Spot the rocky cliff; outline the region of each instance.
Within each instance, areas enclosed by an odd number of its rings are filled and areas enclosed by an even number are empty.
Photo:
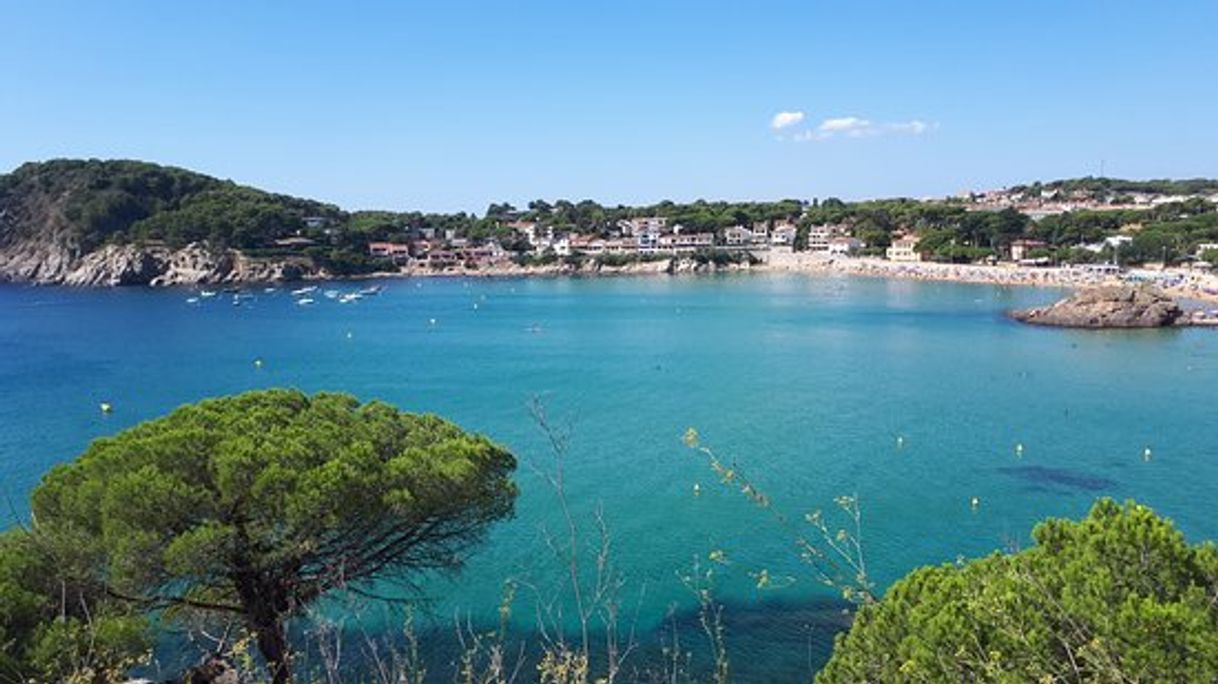
[[[26,241],[0,250],[0,280],[80,286],[168,285],[294,280],[307,277],[326,277],[326,273],[317,268],[309,258],[265,259],[253,258],[232,249],[215,250],[196,242],[176,250],[161,246],[107,245],[79,256],[66,245],[33,241]]]
[[[276,259],[260,259],[232,249],[208,248],[207,243],[260,248],[300,231],[303,215],[338,216],[337,209],[314,202],[267,193],[185,170],[126,160],[56,160],[25,164],[10,174],[0,174],[0,280],[88,286],[155,285],[280,280],[326,275],[304,254]]]
[[[1107,286],[1082,290],[1069,297],[1049,306],[1011,312],[1012,318],[1030,324],[1064,327],[1085,328],[1150,328],[1171,326],[1184,322],[1183,311],[1174,300],[1154,288],[1127,286]]]

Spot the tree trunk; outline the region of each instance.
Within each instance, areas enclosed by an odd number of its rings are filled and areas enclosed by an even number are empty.
[[[279,620],[272,620],[267,624],[256,627],[256,638],[258,647],[267,665],[273,684],[290,684],[292,679],[290,669],[290,650],[287,640],[284,625]]]

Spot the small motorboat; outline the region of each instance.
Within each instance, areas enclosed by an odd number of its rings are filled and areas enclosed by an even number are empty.
[[[314,304],[315,300],[311,298],[306,297],[297,300],[297,305],[304,306]]]
[[[379,295],[383,290],[383,286],[369,286],[359,290],[359,294],[367,296],[372,296]]]
[[[317,286],[307,286],[292,291],[292,295],[297,296],[301,296],[309,294],[317,290]]]
[[[217,292],[208,290],[200,290],[200,296],[204,298],[210,298],[216,296]]]

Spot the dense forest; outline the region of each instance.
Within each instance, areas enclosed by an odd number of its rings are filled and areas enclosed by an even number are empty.
[[[797,226],[796,250],[804,247],[810,226],[828,224],[844,226],[866,243],[868,254],[881,255],[897,232],[916,231],[925,257],[939,261],[968,262],[1003,256],[1013,240],[1030,237],[1047,243],[1034,254],[1059,262],[1081,262],[1115,258],[1125,263],[1185,259],[1201,243],[1218,241],[1218,215],[1212,202],[1196,198],[1137,210],[1074,211],[1034,221],[1014,209],[975,211],[960,203],[893,199],[846,202],[835,198],[757,202],[696,201],[687,203],[666,201],[644,206],[606,206],[591,200],[535,200],[520,208],[507,203],[491,203],[484,214],[377,211],[346,211],[330,204],[273,193],[179,168],[129,160],[57,160],[25,164],[0,178],[0,246],[25,239],[65,240],[82,254],[108,243],[161,243],[177,248],[196,241],[262,256],[308,255],[337,274],[367,271],[387,266],[368,257],[367,243],[376,240],[406,240],[429,234],[443,238],[496,239],[506,248],[523,254],[531,246],[510,224],[521,221],[576,234],[609,236],[623,219],[659,215],[691,232],[712,232],[721,237],[728,226],[788,222]],[[1020,186],[1026,192],[1053,190],[1104,194],[1138,192],[1182,195],[1218,191],[1218,180],[1130,181],[1104,178],[1086,178]],[[1079,248],[1119,233],[1133,237],[1117,254]],[[276,242],[290,237],[307,239],[291,246]]]

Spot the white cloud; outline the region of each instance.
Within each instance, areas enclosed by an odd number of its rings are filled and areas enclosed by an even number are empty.
[[[911,121],[888,124],[888,128],[891,132],[912,135],[921,135],[935,127],[931,124],[920,120],[909,120]]]
[[[789,139],[797,141],[808,141],[825,140],[837,137],[860,138],[884,135],[900,135],[919,136],[938,127],[938,125],[915,119],[901,122],[874,122],[865,118],[856,116],[828,117],[813,127],[793,132]],[[789,128],[803,120],[802,112],[798,121],[783,124],[783,128]],[[778,116],[772,125],[777,131]]]
[[[868,120],[857,117],[850,116],[848,117],[832,118],[826,119],[817,126],[816,131],[827,136],[840,134],[855,137],[870,134],[876,130],[874,125]]]
[[[770,126],[775,131],[779,131],[800,124],[805,118],[805,113],[801,111],[781,111],[773,116]]]

